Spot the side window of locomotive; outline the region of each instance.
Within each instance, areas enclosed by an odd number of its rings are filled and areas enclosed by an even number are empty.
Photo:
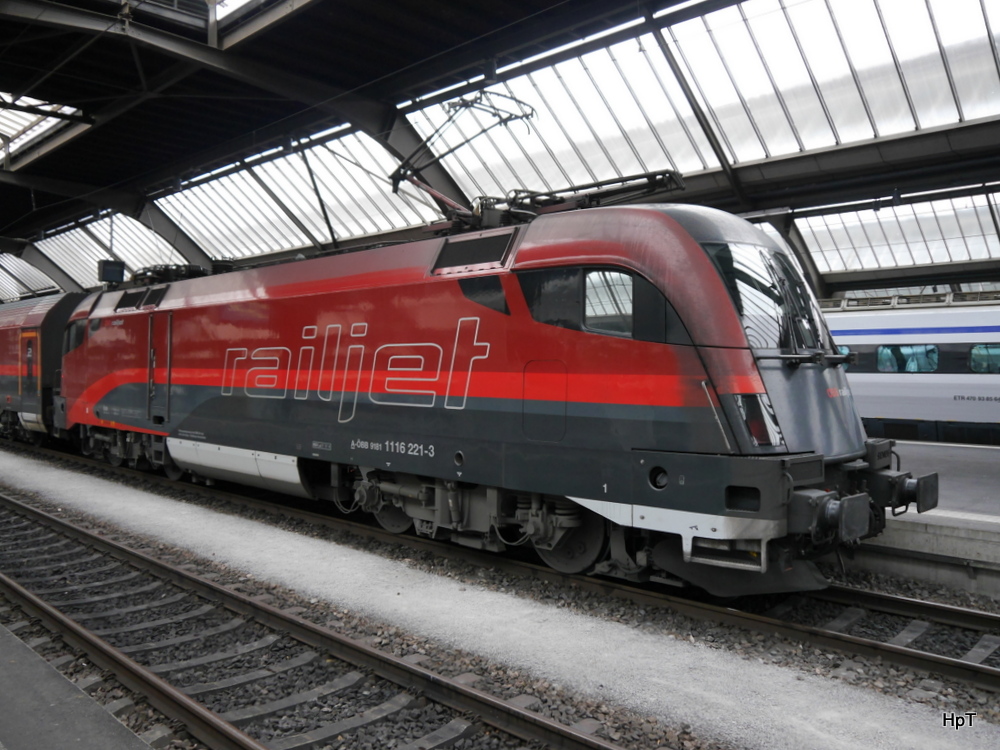
[[[586,273],[585,286],[584,325],[588,330],[629,337],[633,336],[633,306],[634,290],[633,277],[628,274],[612,270],[593,270]]]
[[[1000,344],[983,344],[981,345],[974,345],[971,349],[969,356],[969,367],[974,373],[995,374],[1000,373]]]
[[[587,270],[585,278],[584,326],[586,330],[612,335],[630,337],[638,340],[657,343],[684,344],[688,345],[692,343],[685,327],[671,304],[659,289],[644,277],[612,269]]]
[[[63,349],[63,355],[67,354],[83,344],[87,323],[86,319],[82,319],[71,322],[66,328],[64,332]]]
[[[533,319],[538,322],[576,330],[581,328],[582,269],[577,268],[556,268],[518,273],[518,278]]]
[[[934,345],[893,345],[891,346],[880,346],[877,351],[877,368],[879,372],[915,372],[919,373],[934,372],[938,370],[938,347]]]

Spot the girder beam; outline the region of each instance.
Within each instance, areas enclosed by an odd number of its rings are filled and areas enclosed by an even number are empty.
[[[121,37],[261,89],[324,111],[331,111],[373,138],[400,160],[413,151],[423,140],[395,106],[362,97],[347,90],[287,72],[201,44],[130,21],[42,1],[0,0],[0,17],[69,30]],[[444,168],[437,164],[423,171],[423,180],[448,197],[468,206],[468,199]]]

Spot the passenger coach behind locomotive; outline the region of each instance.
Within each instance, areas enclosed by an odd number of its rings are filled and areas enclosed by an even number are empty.
[[[80,294],[67,294],[28,299],[0,305],[0,437],[37,442],[47,436],[52,426],[52,390],[60,364],[63,329],[70,314],[84,295]]]
[[[560,570],[693,583],[719,595],[814,588],[825,584],[810,559],[883,530],[886,508],[925,510],[936,505],[936,474],[918,479],[890,468],[891,441],[865,439],[837,353],[796,267],[764,233],[727,213],[680,204],[589,209],[543,215],[526,224],[92,296],[77,308],[67,329],[61,397],[56,398],[56,427],[113,460],[162,466],[171,474],[233,480],[337,503],[342,509],[372,512],[385,527],[493,550],[529,541],[547,563]]]

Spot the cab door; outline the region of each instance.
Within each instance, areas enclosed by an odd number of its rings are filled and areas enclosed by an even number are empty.
[[[172,340],[172,312],[152,312],[149,317],[149,347],[147,371],[147,382],[148,394],[147,417],[154,426],[168,423],[170,418]]]

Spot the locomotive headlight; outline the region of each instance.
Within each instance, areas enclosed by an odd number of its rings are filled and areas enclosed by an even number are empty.
[[[784,439],[769,399],[765,392],[755,394],[738,394],[734,395],[737,406],[746,424],[755,446],[779,446],[784,444]]]

